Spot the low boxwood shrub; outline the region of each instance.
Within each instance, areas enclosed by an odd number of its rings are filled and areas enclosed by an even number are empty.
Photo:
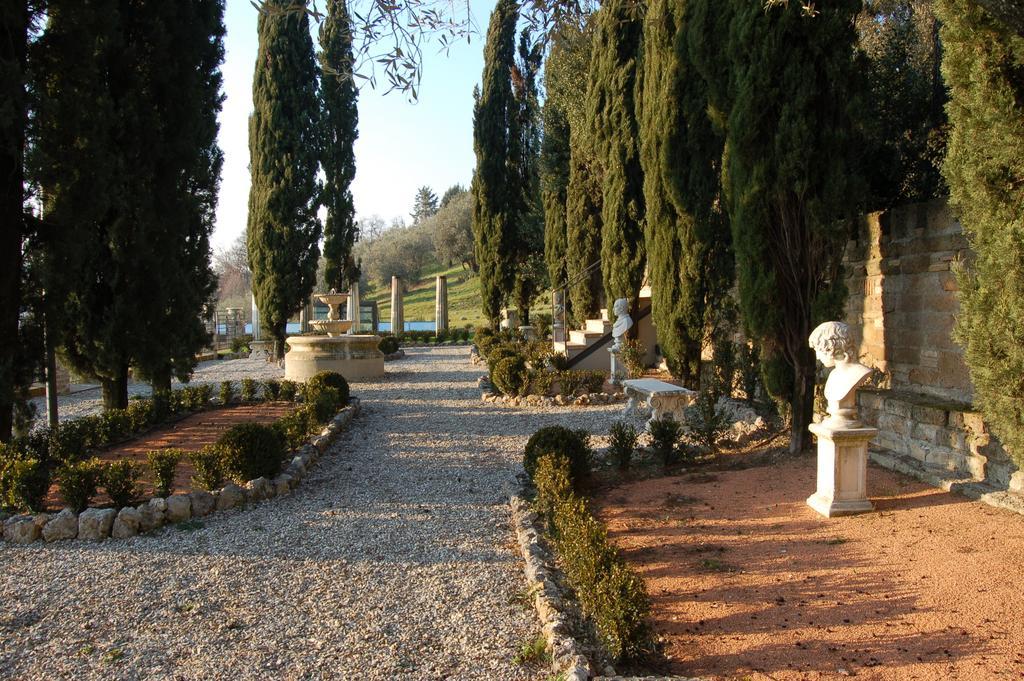
[[[628,469],[639,441],[639,433],[633,425],[622,421],[616,421],[609,430],[609,457],[621,471]]]
[[[378,349],[385,355],[391,355],[398,351],[399,347],[399,342],[394,336],[384,336],[378,345]]]
[[[234,426],[220,436],[216,444],[223,451],[225,471],[240,484],[260,477],[271,479],[279,475],[286,453],[286,441],[279,430],[269,425],[254,423],[242,423]]]
[[[62,463],[71,463],[82,460],[87,456],[87,452],[94,446],[95,436],[94,420],[90,416],[60,423],[51,434],[50,445],[50,459]]]
[[[101,446],[122,440],[133,432],[131,425],[131,417],[126,409],[109,409],[98,416],[98,424],[94,446]]]
[[[280,381],[273,379],[268,379],[261,384],[263,399],[269,401],[273,401],[278,399],[281,391],[281,385]]]
[[[662,461],[663,465],[668,466],[676,461],[679,442],[682,434],[682,426],[672,418],[666,417],[649,422],[651,447],[656,457]]]
[[[335,390],[337,395],[337,409],[348,404],[350,395],[348,382],[340,373],[328,371],[323,371],[316,374],[307,380],[304,387],[304,401],[311,403],[315,402],[319,394],[327,390]]]
[[[298,394],[298,385],[296,382],[285,379],[280,382],[280,387],[279,396],[281,400],[288,401],[295,401]]]
[[[217,489],[222,485],[224,478],[224,453],[219,447],[214,445],[205,447],[197,452],[190,452],[188,456],[195,472],[192,478],[192,483],[205,490],[210,491]]]
[[[85,509],[88,505],[90,500],[96,495],[101,473],[101,464],[98,459],[93,458],[80,461],[65,463],[56,471],[56,477],[61,496],[67,506],[77,513]]]
[[[602,391],[605,380],[605,375],[602,371],[590,370],[565,370],[558,373],[561,394],[570,396],[578,394],[596,393]]]
[[[184,453],[181,449],[164,449],[147,452],[147,460],[154,477],[155,491],[157,497],[168,497],[173,489],[173,484],[176,468]]]
[[[140,432],[148,427],[156,421],[156,417],[155,406],[153,400],[138,399],[130,401],[125,411],[126,411],[130,420],[133,432]]]
[[[21,511],[42,511],[50,483],[50,471],[45,462],[33,457],[21,458],[22,452],[17,452],[14,446],[0,443],[0,506]]]
[[[280,418],[274,423],[274,427],[280,432],[290,450],[295,450],[302,446],[309,435],[316,427],[315,405],[303,405],[288,414]]]
[[[230,380],[225,380],[220,385],[219,397],[221,405],[227,405],[234,401],[235,396],[234,385]]]
[[[240,399],[244,402],[255,402],[257,395],[257,383],[253,378],[242,378],[241,382]]]
[[[583,614],[592,621],[600,639],[610,655],[617,660],[638,658],[651,649],[651,636],[646,622],[650,609],[650,602],[643,581],[621,557],[608,539],[606,529],[590,512],[585,501],[573,491],[570,473],[570,461],[564,456],[547,454],[538,459],[534,480],[537,488],[537,508],[545,515],[552,540],[568,582],[578,598]]]
[[[530,375],[524,358],[518,354],[499,360],[492,373],[492,381],[494,385],[502,394],[516,396],[525,395],[528,391],[530,383]]]
[[[542,455],[549,454],[563,456],[569,461],[571,478],[575,485],[589,478],[592,453],[589,442],[589,434],[584,430],[573,430],[560,426],[549,426],[540,429],[531,436],[524,450],[523,464],[527,474],[533,477],[535,473],[537,462]]]
[[[138,483],[142,471],[140,465],[134,461],[127,459],[122,459],[117,461],[107,462],[101,466],[99,475],[102,486],[117,508],[122,508],[131,504],[140,494]]]

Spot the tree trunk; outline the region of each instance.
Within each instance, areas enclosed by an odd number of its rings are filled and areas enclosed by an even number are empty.
[[[165,371],[161,371],[158,375],[153,376],[151,382],[152,390],[154,394],[163,394],[168,395],[172,392],[171,383],[171,374],[169,368]]]
[[[274,352],[274,357],[279,360],[283,359],[285,354],[285,341],[287,333],[287,321],[272,329],[272,335],[275,341]]]
[[[811,442],[808,427],[812,421],[814,405],[815,369],[813,357],[808,363],[807,353],[801,353],[801,365],[796,367],[794,385],[794,393],[791,402],[791,431],[790,454],[798,454],[811,447]]]
[[[103,403],[104,410],[108,411],[112,409],[123,409],[127,407],[128,403],[128,392],[127,388],[128,380],[128,367],[126,363],[119,369],[115,378],[105,378],[101,379]]]

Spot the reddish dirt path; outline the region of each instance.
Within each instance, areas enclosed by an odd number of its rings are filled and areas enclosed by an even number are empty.
[[[153,476],[147,465],[147,452],[154,450],[173,448],[189,451],[197,451],[215,442],[221,434],[234,425],[247,422],[270,423],[283,416],[296,407],[293,403],[281,401],[241,405],[201,412],[188,416],[181,420],[153,430],[142,436],[97,454],[98,459],[109,461],[127,458],[140,462],[145,466],[141,481],[145,499],[154,494]],[[179,462],[176,470],[173,493],[186,493],[192,490],[191,478],[195,470],[186,457]],[[51,487],[47,500],[48,508],[59,509],[63,506],[56,484]],[[93,505],[102,505],[110,501],[103,493],[94,498]]]
[[[877,467],[870,467],[867,481],[877,511],[852,518],[824,519],[807,507],[803,501],[814,489],[814,461],[810,457],[776,466],[638,481],[597,493],[596,508],[629,562],[641,571],[653,600],[653,626],[664,638],[673,673],[713,678],[822,679],[851,675],[867,679],[957,679],[1024,678],[1024,517],[938,490]]]

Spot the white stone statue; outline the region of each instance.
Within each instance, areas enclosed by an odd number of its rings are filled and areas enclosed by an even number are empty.
[[[856,405],[856,389],[867,381],[874,369],[859,363],[852,358],[853,346],[852,338],[848,325],[842,322],[824,322],[814,329],[809,338],[809,345],[815,352],[818,360],[826,367],[833,368],[825,384],[824,394],[828,403],[828,418],[825,423],[831,426],[854,426],[859,424]]]
[[[620,298],[614,301],[613,308],[613,312],[616,317],[612,328],[613,344],[613,351],[621,348],[622,340],[634,323],[629,313],[629,301],[624,298]]]

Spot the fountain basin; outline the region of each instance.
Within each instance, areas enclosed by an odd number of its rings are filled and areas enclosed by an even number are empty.
[[[331,371],[339,373],[350,382],[383,377],[385,373],[384,356],[378,348],[380,337],[375,335],[361,335],[315,336],[292,336],[287,339],[287,351],[285,357],[285,378],[292,381],[304,382],[320,371]]]
[[[337,337],[345,334],[351,329],[353,322],[349,320],[336,320],[330,319],[328,320],[314,320],[310,322],[310,326],[320,333],[325,334],[330,337]]]

